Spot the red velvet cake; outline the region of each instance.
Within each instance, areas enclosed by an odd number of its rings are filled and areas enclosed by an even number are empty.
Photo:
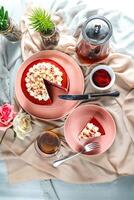
[[[49,90],[47,85],[51,84],[52,85],[66,91],[68,90],[68,79],[67,75],[65,71],[59,64],[52,60],[48,59],[40,59],[33,62],[29,65],[27,67],[24,71],[22,76],[21,83],[22,90],[26,97],[31,101],[36,104],[43,105],[50,105],[52,102],[52,100],[49,94]]]
[[[79,136],[79,140],[83,139],[87,139],[99,137],[103,135],[105,135],[105,133],[104,129],[100,123],[99,123],[97,119],[93,117],[86,125],[80,133]]]

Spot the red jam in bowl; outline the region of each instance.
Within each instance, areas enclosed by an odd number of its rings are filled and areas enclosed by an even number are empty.
[[[105,87],[109,85],[111,81],[111,77],[109,73],[105,70],[104,69],[100,69],[95,72],[94,73],[92,79],[95,85],[99,87]]]

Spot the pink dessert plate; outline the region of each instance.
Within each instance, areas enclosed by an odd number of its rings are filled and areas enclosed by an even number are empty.
[[[98,142],[100,146],[100,148],[99,150],[95,150],[85,154],[90,156],[93,155],[98,155],[103,153],[108,149],[109,149],[113,142],[115,138],[116,132],[116,126],[114,121],[111,115],[103,108],[99,106],[89,104],[91,105],[83,105],[76,108],[68,117],[65,123],[64,130],[65,138],[68,144],[72,149],[74,151],[79,152],[83,146],[84,145],[90,142]],[[79,140],[78,136],[85,126],[93,117],[101,124],[105,132],[105,135],[103,135],[97,138],[91,139],[85,141],[84,139],[80,140]]]
[[[84,88],[84,78],[81,70],[79,66],[75,61],[75,60],[66,54],[56,50],[45,50],[47,51],[42,51],[37,53],[30,57],[25,61],[23,62],[18,71],[15,84],[15,89],[16,97],[19,103],[24,110],[30,114],[42,120],[54,120],[59,119],[67,115],[73,108],[77,106],[79,102],[77,101],[69,101],[63,100],[58,97],[58,95],[67,94],[83,94]],[[38,105],[31,101],[27,98],[22,90],[21,85],[21,81],[24,70],[26,69],[28,65],[35,61],[40,59],[51,59],[51,60],[56,62],[63,67],[63,68],[66,72],[69,80],[69,87],[68,92],[65,91],[56,87],[52,86],[51,91],[52,89],[52,99],[53,103],[50,105]]]

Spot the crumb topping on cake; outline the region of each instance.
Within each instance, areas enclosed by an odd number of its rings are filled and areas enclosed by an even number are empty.
[[[47,91],[47,89],[44,83],[44,80],[46,80],[53,84],[55,84],[59,86],[62,86],[62,80],[63,80],[62,76],[63,74],[58,67],[57,68],[54,64],[43,62],[41,63],[36,64],[38,65],[32,65],[34,66],[30,68],[25,79],[27,91],[28,91],[31,97],[32,95],[35,99],[47,101],[49,99],[49,95]]]
[[[102,135],[99,131],[99,128],[95,125],[92,123],[87,123],[87,124],[83,130],[81,132],[79,136],[79,139],[87,139],[91,138],[100,137]]]

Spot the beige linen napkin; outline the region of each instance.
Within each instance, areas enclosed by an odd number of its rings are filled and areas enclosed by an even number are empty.
[[[42,122],[36,119],[34,119],[33,131],[31,132],[31,136],[22,141],[16,138],[14,141],[12,130],[9,130],[1,146],[1,158],[6,160],[10,182],[15,183],[15,182],[24,181],[35,179],[48,179],[52,178],[61,179],[68,182],[79,183],[84,183],[88,182],[92,183],[113,181],[113,180],[120,176],[129,175],[134,175],[134,161],[133,157],[134,153],[134,61],[128,56],[117,53],[112,53],[106,60],[102,62],[112,67],[116,75],[116,82],[113,89],[118,89],[121,93],[120,98],[103,98],[96,102],[89,102],[91,103],[95,103],[107,109],[111,114],[115,120],[117,131],[115,140],[111,148],[101,155],[89,157],[82,155],[71,160],[56,168],[52,167],[52,161],[57,158],[45,159],[40,158],[34,149],[34,142],[37,136],[44,130],[52,130],[57,133],[64,135],[63,129],[66,118],[56,121]],[[24,60],[37,51],[44,49],[41,45],[40,38],[35,36],[37,33],[32,32],[26,24],[27,18],[25,17],[22,21],[23,38],[22,39],[22,51]],[[63,28],[59,45],[57,49],[70,54],[75,58],[74,50],[77,39],[69,35],[66,28]],[[85,92],[91,92],[92,90],[89,80],[89,74],[92,67],[81,67],[85,81]],[[63,141],[61,151],[64,156],[71,150]],[[58,19],[57,26],[63,25],[63,19],[57,16]]]

